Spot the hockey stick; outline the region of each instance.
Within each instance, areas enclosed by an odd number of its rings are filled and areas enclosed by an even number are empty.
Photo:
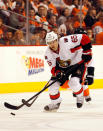
[[[6,102],[4,102],[4,106],[8,108],[13,110],[17,110],[24,106],[26,103],[23,103],[18,106],[12,105]],[[36,97],[49,87],[57,81],[59,80],[57,79],[55,80],[47,86],[44,87],[46,88],[44,88],[39,92],[30,98],[26,101],[24,102],[28,102],[27,103]]]
[[[29,103],[24,99],[22,99],[22,104],[23,102],[26,106],[30,107],[35,101],[38,97],[39,95],[35,98],[34,99],[31,103]],[[71,69],[64,74],[66,74],[72,72],[70,71],[74,69],[79,65],[73,65],[75,66],[71,67]],[[47,82],[47,83],[44,88],[48,85],[51,79]]]
[[[10,109],[17,110],[24,106],[26,103],[22,103],[22,104],[18,106],[12,105],[6,102],[4,102],[4,106]],[[27,103],[36,97],[49,87],[57,81],[59,80],[57,79],[56,78],[53,82],[44,88],[39,92],[30,98],[26,101]],[[70,68],[65,74],[68,74],[72,72],[70,71],[72,71],[83,63],[84,62],[80,63],[79,63],[72,66]]]
[[[29,107],[35,102],[39,95],[38,96],[37,95],[31,103],[29,103],[24,99],[22,99],[22,103],[23,103],[27,106]],[[45,88],[49,83],[51,79],[47,82],[47,84],[42,88]]]
[[[34,100],[30,103],[29,103],[24,99],[22,99],[22,103],[26,105],[27,107],[31,107],[31,105],[35,102],[38,97],[37,95],[35,99],[34,97]]]

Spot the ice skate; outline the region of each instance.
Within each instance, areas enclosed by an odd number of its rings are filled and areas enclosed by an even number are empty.
[[[45,106],[44,109],[46,111],[57,111],[58,110],[61,103],[56,103],[58,104],[50,104]]]
[[[91,101],[91,97],[89,96],[85,96],[85,100],[86,102],[90,102]]]
[[[84,100],[84,97],[83,96],[79,96],[79,98],[77,95],[77,108],[81,108],[83,104]]]

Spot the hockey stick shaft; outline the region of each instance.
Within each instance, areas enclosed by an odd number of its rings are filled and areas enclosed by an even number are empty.
[[[35,102],[39,95],[35,97],[31,103],[29,103],[24,99],[22,99],[22,103],[23,103],[27,106],[29,107]],[[51,80],[51,78],[47,83],[43,88],[44,88],[48,85]]]
[[[23,103],[18,106],[12,105],[6,102],[4,102],[4,106],[10,109],[17,110],[24,106],[26,104],[24,103]],[[26,101],[27,103],[36,97],[49,87],[57,81],[57,79],[55,80],[47,86],[44,88],[39,92],[30,98]]]

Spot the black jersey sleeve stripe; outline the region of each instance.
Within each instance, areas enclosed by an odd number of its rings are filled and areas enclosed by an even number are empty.
[[[85,45],[82,45],[83,50],[85,51],[91,49],[92,47],[91,43],[89,43]]]
[[[70,49],[72,53],[73,53],[78,50],[82,48],[81,45],[79,45],[75,47]]]

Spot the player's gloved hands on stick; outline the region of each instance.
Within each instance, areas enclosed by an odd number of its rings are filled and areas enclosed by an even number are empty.
[[[60,87],[61,86],[66,82],[64,81],[68,80],[68,76],[64,73],[62,72],[58,72],[56,76],[56,77],[60,83]]]

